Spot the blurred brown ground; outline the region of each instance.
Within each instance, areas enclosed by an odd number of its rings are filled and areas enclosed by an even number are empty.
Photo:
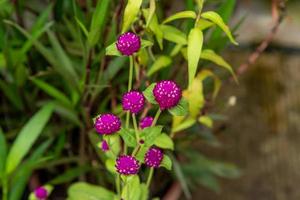
[[[218,102],[227,102],[231,95],[237,98],[236,106],[229,107],[222,113],[229,118],[225,123],[225,130],[217,134],[222,145],[219,149],[201,145],[198,150],[213,158],[233,162],[239,166],[242,172],[242,177],[235,180],[222,180],[222,191],[218,194],[201,187],[194,191],[193,199],[214,200],[300,200],[300,172],[299,168],[300,164],[300,11],[300,2],[294,1],[288,7],[288,16],[275,39],[274,43],[277,47],[262,54],[257,63],[250,67],[246,73],[239,77],[240,84],[231,83],[224,84]],[[247,19],[239,31],[239,42],[245,45],[258,42],[267,34],[272,21],[269,7],[258,1],[247,2],[247,6],[239,8],[236,19],[248,12]],[[251,51],[238,49],[226,52],[227,60],[236,68],[246,60]]]

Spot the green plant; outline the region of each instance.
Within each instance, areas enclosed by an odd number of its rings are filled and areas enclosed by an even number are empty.
[[[145,130],[140,137],[155,136],[151,144],[172,150],[175,142],[175,153],[168,150],[162,165],[170,170],[173,161],[175,176],[179,179],[186,196],[190,196],[188,184],[191,178],[218,191],[215,176],[226,176],[219,171],[228,171],[236,177],[237,168],[209,160],[198,154],[205,162],[204,170],[198,173],[193,170],[204,163],[193,162],[194,156],[189,163],[181,163],[177,155],[192,155],[192,149],[188,147],[182,148],[183,140],[176,140],[178,134],[191,133],[190,127],[199,128],[199,123],[210,128],[213,124],[213,115],[201,112],[207,99],[215,100],[221,85],[220,72],[215,68],[207,69],[208,61],[228,71],[235,77],[233,69],[218,53],[230,41],[236,43],[226,23],[229,18],[235,4],[234,0],[221,2],[218,12],[210,11],[203,11],[203,1],[185,0],[188,10],[178,12],[168,17],[164,16],[163,9],[168,2],[129,0],[123,10],[124,1],[101,0],[94,4],[87,0],[85,4],[72,0],[59,0],[52,4],[45,2],[38,4],[20,0],[13,3],[6,0],[1,0],[0,5],[1,22],[0,27],[0,65],[1,115],[4,119],[0,124],[5,134],[1,133],[0,142],[1,165],[0,169],[2,193],[4,199],[20,199],[26,191],[26,184],[34,170],[41,174],[50,171],[41,184],[46,183],[58,188],[62,183],[69,183],[79,178],[80,182],[86,180],[94,184],[75,183],[69,187],[68,194],[70,199],[80,197],[93,196],[97,199],[111,199],[116,196],[113,190],[115,172],[114,168],[116,156],[109,153],[102,153],[99,147],[103,139],[94,131],[92,118],[101,113],[111,112],[123,119],[125,125],[131,116],[122,110],[120,95],[133,88],[143,91],[148,102],[141,114],[141,118],[148,114],[154,116],[154,111],[157,106],[152,94],[152,90],[155,84],[151,84],[163,79],[174,79],[183,89],[183,100],[173,109],[169,110],[172,117],[166,112],[162,113],[159,124],[165,124],[163,131],[157,126]],[[141,49],[129,58],[121,55],[114,44],[120,34],[129,30],[136,33],[142,38]],[[119,142],[124,141],[127,147],[135,147],[137,138],[129,126],[120,130],[121,137],[106,138],[110,147],[119,152],[121,148]],[[141,182],[146,181],[142,171],[141,181],[135,176],[128,181],[123,179],[123,188],[139,189],[147,200],[148,189]],[[141,161],[147,148],[139,151]],[[22,18],[28,12],[31,18]],[[109,190],[95,185],[101,185],[109,188]],[[61,173],[62,165],[66,171]],[[207,0],[206,4],[215,4]],[[191,137],[186,137],[185,141],[189,141]],[[20,128],[27,121],[26,126]],[[17,16],[14,21],[13,14]],[[51,115],[52,119],[47,123]],[[145,142],[151,141],[145,138]]]

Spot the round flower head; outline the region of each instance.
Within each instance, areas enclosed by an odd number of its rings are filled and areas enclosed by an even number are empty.
[[[180,88],[175,82],[168,80],[163,80],[165,81],[161,81],[156,84],[153,90],[153,94],[155,98],[155,99],[159,105],[161,110],[169,109],[177,105],[180,100],[182,96],[182,93]]]
[[[145,156],[145,160],[144,160],[146,165],[150,167],[158,168],[160,165],[164,155],[162,151],[160,149],[152,147],[153,148],[150,148],[147,152]]]
[[[103,114],[96,118],[94,126],[97,132],[103,135],[109,135],[114,133],[120,130],[121,126],[121,122],[119,118],[116,116],[112,114]]]
[[[125,111],[129,111],[134,114],[136,114],[142,110],[144,106],[145,100],[144,96],[141,92],[135,91],[131,91],[126,93],[125,93],[122,98],[122,104],[123,108]]]
[[[101,144],[101,148],[103,152],[104,151],[105,152],[109,150],[109,146],[106,140],[103,140]]]
[[[37,199],[42,200],[43,200],[47,198],[48,194],[47,190],[43,187],[39,187],[35,189],[34,192],[35,195]]]
[[[116,168],[117,172],[123,175],[133,175],[138,173],[140,166],[137,160],[132,156],[126,155],[122,155],[121,157],[120,155],[116,161]]]
[[[142,118],[139,123],[140,128],[143,129],[147,127],[150,127],[151,126],[153,121],[153,117],[147,116],[143,118]]]
[[[127,32],[119,36],[117,41],[116,44],[117,49],[121,52],[122,55],[126,55],[129,56],[136,52],[140,49],[141,45],[141,41],[138,35],[135,34],[131,32]]]

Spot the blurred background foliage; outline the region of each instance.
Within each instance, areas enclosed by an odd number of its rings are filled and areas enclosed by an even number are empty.
[[[121,94],[127,90],[128,60],[124,57],[105,57],[105,48],[116,40],[121,28],[122,13],[127,2],[116,0],[103,0],[99,1],[85,0],[58,0],[54,1],[40,0],[0,0],[0,89],[1,93],[0,104],[0,174],[2,191],[1,195],[8,194],[10,200],[26,199],[31,191],[39,185],[49,184],[55,186],[51,199],[65,198],[68,185],[78,180],[109,187],[113,184],[112,177],[106,172],[98,144],[100,140],[92,130],[92,118],[99,113],[112,112],[122,115],[119,102]],[[221,145],[212,132],[213,122],[225,120],[225,116],[212,112],[216,87],[218,91],[222,80],[229,80],[230,74],[206,61],[201,61],[200,68],[205,68],[207,73],[202,79],[204,97],[200,123],[185,124],[187,127],[174,127],[176,147],[174,155],[170,155],[173,159],[174,172],[168,172],[162,169],[157,174],[153,195],[162,197],[175,180],[179,181],[186,198],[191,198],[191,191],[199,184],[217,192],[221,191],[217,177],[236,178],[241,174],[233,164],[214,160],[194,150],[192,146],[201,140],[216,148]],[[187,66],[184,56],[184,48],[180,54],[174,53],[175,44],[164,40],[162,50],[156,45],[151,52],[141,51],[136,58],[139,63],[139,67],[134,88],[144,87],[151,82],[163,79],[174,79],[185,89],[187,85]],[[167,1],[157,1],[156,15],[160,22],[171,14],[183,10],[194,10],[198,7],[193,0],[177,1],[178,5],[172,5]],[[227,36],[217,27],[205,30],[205,49],[211,49],[220,54],[230,42]],[[229,22],[236,4],[236,0],[206,0],[204,10],[214,10],[222,16],[225,22]],[[193,20],[171,22],[186,35],[193,26]],[[134,24],[136,33],[144,32],[142,25],[145,20],[142,15]],[[163,114],[162,121],[172,127],[172,117]],[[237,30],[243,19],[232,25],[233,32]],[[211,71],[219,77],[209,76]],[[158,70],[149,72],[150,67]],[[143,5],[148,5],[149,1],[144,1]],[[154,59],[159,60],[154,67]],[[156,42],[152,37],[148,39]]]

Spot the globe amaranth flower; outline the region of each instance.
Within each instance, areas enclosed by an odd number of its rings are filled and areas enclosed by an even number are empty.
[[[116,161],[116,168],[117,172],[123,175],[133,175],[138,173],[140,167],[139,163],[133,156],[125,155],[120,155]]]
[[[103,140],[101,143],[101,148],[103,152],[105,152],[109,150],[109,146],[106,140]]]
[[[132,91],[125,93],[122,98],[122,104],[123,110],[128,111],[129,111],[134,114],[136,114],[142,110],[144,106],[145,102],[145,98],[143,94],[141,92],[135,91]]]
[[[131,55],[139,50],[141,46],[141,41],[138,35],[135,34],[131,32],[127,32],[119,36],[117,41],[116,44],[117,49],[121,52],[122,55],[130,56]]]
[[[34,192],[36,198],[40,200],[42,200],[46,199],[48,195],[48,191],[43,187],[39,187],[35,189]]]
[[[121,120],[116,116],[112,114],[102,114],[96,118],[94,126],[97,132],[103,135],[109,135],[114,133],[120,130],[121,126]]]
[[[158,148],[153,147],[149,149],[146,154],[144,160],[146,165],[150,167],[158,168],[160,165],[162,161],[164,155],[162,151]]]
[[[150,127],[151,126],[154,119],[152,118],[154,117],[147,116],[143,118],[142,118],[139,123],[140,128],[143,129],[147,127]]]
[[[157,103],[159,104],[161,110],[169,109],[177,105],[179,102],[182,96],[182,92],[179,86],[173,81],[168,80],[165,80],[158,82],[155,86],[153,90],[153,94]]]

